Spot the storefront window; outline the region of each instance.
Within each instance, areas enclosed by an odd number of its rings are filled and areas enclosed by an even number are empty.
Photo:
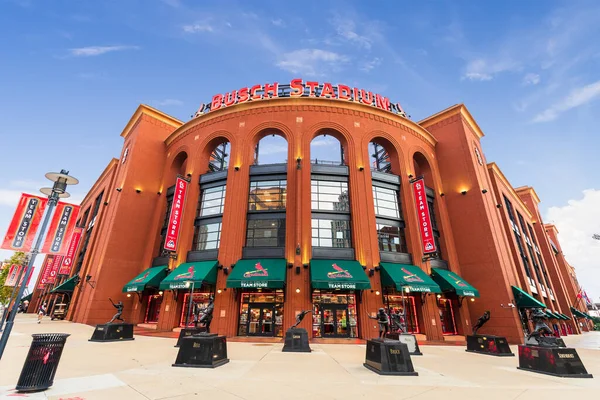
[[[222,185],[214,187],[203,189],[198,211],[197,217],[203,217],[211,215],[216,215],[223,214],[224,205],[225,201],[226,185]]]
[[[356,295],[342,292],[323,292],[316,290],[313,293],[313,337],[332,338],[354,338],[358,337]]]
[[[397,226],[387,225],[389,224],[376,223],[379,248],[380,251],[407,253],[406,245],[406,241],[404,235],[404,230]]]
[[[350,207],[348,189],[348,182],[343,182],[312,180],[311,183],[311,191],[312,211],[337,211],[350,212]]]
[[[375,214],[382,217],[386,218],[399,219],[400,215],[397,191],[390,189],[380,187],[376,186],[373,186],[372,191],[374,200]]]
[[[180,327],[185,327],[186,317],[188,318],[188,326],[194,326],[194,320],[193,311],[194,303],[199,305],[201,309],[205,307],[209,304],[209,299],[212,293],[205,291],[201,291],[197,292],[194,292],[192,297],[193,301],[191,313],[189,306],[190,292],[184,294],[184,299],[183,306],[181,311],[180,320]]]
[[[207,250],[218,249],[220,244],[220,238],[222,226],[221,221],[216,223],[206,224],[195,227],[194,237],[193,242],[193,250],[198,251]]]
[[[285,247],[285,226],[286,222],[285,219],[267,219],[263,220],[248,220],[246,246],[249,247]]]
[[[441,323],[442,333],[446,335],[456,335],[457,333],[455,323],[454,315],[452,307],[452,300],[443,298],[438,298],[437,302]]]
[[[262,181],[250,182],[249,203],[249,211],[264,211],[285,210],[286,204],[286,180],[278,180],[276,181]]]
[[[349,248],[352,246],[351,241],[350,220],[317,219],[312,219],[312,246],[317,247]]]
[[[390,294],[384,295],[384,303],[387,307],[389,313],[397,313],[402,314],[406,307],[406,313],[405,318],[406,328],[408,333],[416,334],[420,333],[418,322],[417,313],[415,305],[415,297],[409,294],[405,296],[398,293],[396,294]]]
[[[283,311],[284,297],[282,289],[275,291],[268,291],[246,292],[241,294],[240,310],[238,332],[238,336],[266,336],[283,337]]]

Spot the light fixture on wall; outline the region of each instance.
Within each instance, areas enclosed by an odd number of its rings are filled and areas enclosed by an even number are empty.
[[[371,268],[370,270],[369,268],[369,277],[373,277],[375,272],[375,270]]]
[[[189,178],[193,177],[192,176],[191,172],[190,174],[189,172],[186,176]]]
[[[293,267],[293,263],[287,263],[287,265],[288,269],[292,269]]]
[[[497,208],[501,208],[503,206],[501,204],[497,204],[496,206]]]
[[[308,263],[304,264],[303,265],[304,269],[308,269],[309,265]]]
[[[364,167],[362,166],[360,167],[359,168],[360,173],[361,172],[364,171]]]
[[[127,293],[126,297],[127,296],[129,299],[131,297],[131,293]]]
[[[157,194],[158,195],[160,196],[162,193],[161,191],[158,191]]]
[[[440,193],[440,197],[444,197],[446,195],[443,193],[444,192]]]
[[[298,243],[296,247],[296,255],[300,255],[301,253],[301,247],[299,243]]]
[[[164,292],[162,290],[157,293],[161,296],[162,296]]]
[[[122,190],[122,188],[118,187],[120,188],[116,188],[116,191],[121,192]]]
[[[223,267],[223,273],[226,275],[230,274],[229,273],[229,268],[225,267],[224,269]]]
[[[488,190],[487,189],[483,189],[482,192],[484,194],[488,192]]]
[[[466,195],[467,194],[467,190],[463,190],[460,192],[462,195]]]
[[[301,271],[300,266],[296,266],[295,271],[296,274],[299,275]]]
[[[135,193],[139,193],[138,194],[142,192],[142,191],[143,190],[139,189],[134,190],[137,192]]]
[[[302,160],[299,156],[296,160],[297,165],[296,166],[299,171],[301,168],[301,162]]]
[[[475,298],[471,297],[470,301],[473,302],[475,301]]]
[[[380,295],[380,291],[376,291],[375,293],[378,297]]]
[[[236,172],[240,170],[240,167],[239,166],[235,166],[234,169]]]
[[[220,290],[219,288],[217,291],[218,294],[221,294],[222,292],[221,288]]]
[[[104,204],[106,206],[110,203],[107,201],[105,201]]]
[[[298,288],[297,287],[295,291],[297,292],[295,293],[300,293],[300,289]]]
[[[413,177],[412,173],[411,175],[410,173],[408,176],[409,179],[412,179]]]

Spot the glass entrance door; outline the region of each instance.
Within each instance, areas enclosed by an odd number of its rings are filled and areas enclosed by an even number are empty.
[[[161,306],[163,297],[162,295],[150,295],[148,300],[145,319],[144,323],[157,323],[158,321]]]
[[[247,336],[274,336],[276,328],[275,304],[252,304],[251,302],[248,306]]]
[[[322,305],[321,312],[321,327],[322,337],[327,337],[331,338],[340,337],[340,338],[349,337],[348,320],[348,309],[347,305],[337,305],[330,304],[326,305]]]

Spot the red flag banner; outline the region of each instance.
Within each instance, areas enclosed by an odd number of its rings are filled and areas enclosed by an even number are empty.
[[[45,285],[49,283],[48,280],[51,268],[54,261],[54,256],[52,255],[46,255],[44,261],[42,265],[41,276],[39,280],[38,281],[38,289],[43,289]]]
[[[31,280],[35,270],[35,268],[36,267],[32,266],[31,271],[31,273],[28,279],[26,286],[29,286]],[[20,287],[23,283],[23,281],[25,277],[26,271],[26,266],[23,266],[23,274],[20,283]]]
[[[58,275],[70,275],[73,264],[75,260],[77,250],[82,236],[83,230],[82,228],[75,228],[72,235],[66,254],[62,261],[62,264],[59,270]]]
[[[171,251],[176,251],[179,235],[185,198],[188,182],[183,179],[178,177],[176,183],[174,195],[165,240],[164,249]]]
[[[431,218],[427,201],[425,185],[423,179],[421,178],[412,183],[416,206],[421,236],[423,252],[425,254],[433,253],[437,251],[435,242],[431,225]]]
[[[20,266],[16,265],[11,265],[10,269],[5,281],[4,286],[7,287],[11,287],[15,286],[16,283],[18,278],[18,274],[20,270]]]
[[[27,252],[31,250],[34,237],[37,231],[48,200],[44,198],[27,194],[22,194],[16,210],[0,248],[10,250]]]
[[[49,229],[40,253],[53,254],[61,254],[66,253],[67,247],[71,239],[79,211],[79,206],[61,202],[59,202],[56,207]]]
[[[51,265],[48,277],[47,283],[53,284],[56,283],[58,272],[63,260],[64,256],[60,255],[54,255],[53,261]]]

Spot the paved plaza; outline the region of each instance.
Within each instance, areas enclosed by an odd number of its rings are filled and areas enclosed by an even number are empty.
[[[466,353],[463,346],[422,346],[423,356],[412,357],[418,377],[380,376],[364,368],[365,345],[334,345],[312,344],[313,353],[281,353],[282,344],[256,343],[227,343],[230,363],[215,369],[175,368],[171,366],[176,357],[175,339],[139,336],[134,341],[111,343],[88,343],[93,327],[67,322],[46,320],[39,326],[32,315],[19,315],[6,351],[0,365],[0,399],[117,399],[235,399],[262,400],[274,398],[297,399],[462,399],[533,399],[568,396],[572,398],[596,398],[600,392],[600,331],[565,338],[567,344],[576,348],[589,373],[594,375],[595,379],[574,379],[558,378],[517,370],[517,357],[500,358]],[[53,387],[45,392],[24,395],[15,393],[14,389],[31,341],[31,333],[70,332]]]

